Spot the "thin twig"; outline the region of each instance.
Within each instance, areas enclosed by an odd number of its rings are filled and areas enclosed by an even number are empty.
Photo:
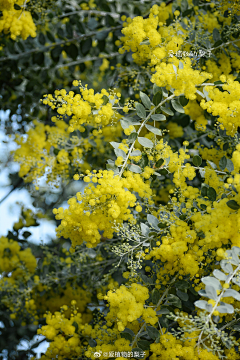
[[[57,46],[64,45],[64,44],[86,39],[91,37],[94,36],[100,32],[105,31],[112,31],[117,30],[122,28],[122,24],[118,26],[99,30],[100,31],[91,32],[87,34],[76,36],[74,38],[65,40],[35,49],[20,53],[20,54],[9,56],[11,57],[4,57],[0,59],[0,62],[5,61],[12,60],[16,60],[21,57],[34,53],[41,52],[45,52],[49,49],[53,48]]]

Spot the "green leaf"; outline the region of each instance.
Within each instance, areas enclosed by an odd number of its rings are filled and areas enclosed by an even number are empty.
[[[22,234],[25,239],[27,239],[31,234],[32,233],[28,231],[24,231],[23,234]]]
[[[105,40],[107,37],[109,33],[109,31],[105,30],[97,32],[96,37],[97,40]]]
[[[181,11],[184,12],[188,9],[188,1],[186,0],[182,0],[181,3]]]
[[[179,101],[180,103],[183,107],[187,105],[189,101],[189,99],[188,99],[183,95],[179,97]]]
[[[150,348],[150,342],[146,340],[139,340],[137,343],[138,346],[143,350],[149,350]]]
[[[114,150],[114,151],[117,157],[123,157],[123,159],[126,159],[127,156],[125,152],[121,149],[117,149],[119,148],[115,149]]]
[[[207,190],[207,197],[208,197],[210,201],[215,201],[217,196],[215,189],[211,187],[210,186]]]
[[[126,119],[121,119],[120,122],[123,129],[125,129],[129,128],[130,125],[132,125],[131,121],[125,118]]]
[[[52,34],[48,31],[46,31],[46,34],[49,40],[54,43],[55,41],[55,39]]]
[[[145,127],[151,132],[157,135],[161,136],[162,134],[161,130],[150,125],[146,124]]]
[[[143,105],[139,103],[135,103],[135,107],[137,112],[137,115],[141,118],[146,118],[146,111]]]
[[[92,46],[92,42],[91,38],[86,39],[85,41],[83,41],[80,43],[81,51],[84,57],[88,52],[89,52]]]
[[[147,148],[152,148],[154,144],[153,143],[152,141],[144,137],[138,137],[138,142],[143,146]]]
[[[180,60],[179,63],[179,69],[184,69],[184,65]]]
[[[185,113],[183,106],[175,100],[173,99],[172,98],[171,103],[172,105],[175,110],[180,113]]]
[[[165,315],[170,314],[170,313],[169,309],[165,308],[161,308],[163,309],[157,311],[157,315]]]
[[[91,338],[88,340],[88,342],[89,346],[93,348],[96,347],[97,344],[95,340]]]
[[[145,224],[144,223],[140,223],[141,231],[143,236],[148,236],[149,232],[150,232],[150,228]]]
[[[234,167],[233,162],[229,159],[227,159],[227,163],[226,167],[230,173],[233,171],[234,171]]]
[[[115,142],[110,142],[110,144],[115,148],[113,149],[117,149],[121,143]]]
[[[173,64],[172,63],[173,69],[174,71],[177,76],[177,67]]]
[[[208,160],[207,161],[211,167],[215,170],[217,169],[217,165],[213,162]]]
[[[128,164],[128,168],[131,172],[138,173],[142,173],[141,167],[137,166],[139,165],[132,164]]]
[[[201,309],[206,310],[207,310],[207,305],[209,305],[207,301],[203,300],[199,300],[195,302],[194,301],[195,306]]]
[[[150,284],[151,286],[153,282],[152,279],[147,276],[143,274],[139,275],[141,276],[141,278],[145,284]]]
[[[209,299],[212,299],[216,301],[217,299],[217,293],[215,287],[211,285],[206,285],[205,289],[206,295]]]
[[[200,280],[206,285],[210,285],[214,287],[216,291],[217,290],[221,290],[222,288],[221,284],[220,284],[219,280],[213,277],[207,276],[208,277],[204,277]]]
[[[166,305],[170,305],[170,304],[175,306],[179,308],[183,307],[182,306],[181,301],[176,295],[170,294],[167,297],[167,303],[164,304]]]
[[[190,288],[190,285],[188,281],[184,280],[180,280],[176,282],[175,283],[175,287],[182,290]]]
[[[172,110],[163,106],[160,106],[160,109],[167,114],[171,116],[175,115],[174,114]]]
[[[228,273],[228,274],[233,272],[233,268],[231,264],[232,263],[228,263],[230,262],[226,260],[221,260],[220,263],[220,265],[223,271],[227,273]]]
[[[95,250],[91,248],[89,248],[87,252],[87,255],[91,258],[93,259],[94,258],[98,255],[97,254]]]
[[[238,256],[240,256],[240,247],[235,246],[234,245],[231,249],[233,253],[234,253]]]
[[[69,44],[71,45],[67,46],[64,48],[68,56],[72,58],[73,60],[77,60],[76,59],[78,55],[78,49],[76,45],[74,44]]]
[[[160,168],[163,164],[164,163],[164,159],[160,159],[156,162],[155,166],[156,168]]]
[[[114,171],[114,174],[119,174],[119,170],[117,166],[111,164],[107,164],[106,166],[107,170],[111,170]]]
[[[238,204],[235,200],[230,200],[226,203],[227,205],[227,206],[233,210],[238,210],[240,207]]]
[[[202,197],[206,197],[207,195],[207,189],[209,189],[205,186],[202,186],[201,191],[201,195]]]
[[[57,31],[57,33],[58,37],[62,39],[65,38],[65,34],[63,29],[62,28],[58,28]]]
[[[166,116],[162,114],[153,114],[155,115],[151,115],[151,118],[155,121],[165,121],[166,120]]]
[[[154,305],[156,305],[160,299],[160,294],[158,290],[156,289],[155,288],[152,292],[152,301]]]
[[[149,39],[147,39],[143,40],[140,44],[141,45],[150,45],[150,43]]]
[[[146,326],[146,330],[149,337],[154,340],[159,336],[159,332],[155,327],[151,326]]]
[[[223,171],[224,171],[227,165],[227,158],[224,156],[220,159],[219,164],[219,168]]]
[[[66,28],[67,38],[72,39],[73,37],[73,30],[71,22],[67,22],[65,25]]]
[[[158,223],[159,225],[159,222],[157,218],[151,214],[147,214],[147,220],[148,222],[154,229],[159,230]]]
[[[221,305],[219,306],[215,309],[221,313],[225,313],[232,314],[234,313],[234,307],[232,305],[224,303],[221,303],[225,305]]]
[[[221,40],[221,36],[217,28],[214,28],[213,31],[213,40],[216,42],[220,40]]]
[[[89,19],[87,25],[90,30],[93,30],[97,28],[98,27],[98,23],[94,17],[93,17]]]
[[[240,325],[235,325],[231,328],[235,331],[236,331],[240,332]]]
[[[240,286],[240,278],[238,275],[236,278],[235,276],[232,280],[233,283],[239,286]]]
[[[131,152],[130,156],[141,156],[141,154],[142,154],[140,150],[133,150],[135,151]]]
[[[62,50],[61,46],[58,46],[54,47],[51,51],[51,56],[54,61],[58,61],[59,57],[62,52]]]
[[[193,157],[193,164],[198,167],[202,164],[202,158],[199,156],[197,155]]]
[[[182,300],[184,301],[188,301],[188,300],[189,297],[187,293],[180,291],[182,290],[177,289],[176,292],[177,296]]]
[[[159,87],[155,84],[153,86],[153,94],[154,96],[157,92],[161,92],[161,88]]]
[[[33,62],[39,65],[39,66],[43,65],[44,61],[44,53],[42,52],[36,52],[38,53],[34,53],[33,56]]]
[[[147,95],[141,91],[140,92],[140,97],[142,101],[142,102],[147,109],[150,109],[151,107],[151,101],[149,97]]]
[[[213,275],[218,279],[222,281],[226,281],[227,277],[223,272],[217,269],[216,268],[213,272]]]
[[[123,332],[120,333],[121,337],[125,339],[130,341],[130,343],[135,335],[133,331],[131,329],[125,328]]]
[[[142,168],[146,167],[148,164],[148,158],[146,154],[143,154],[142,157],[139,162],[139,166]]]
[[[44,34],[42,32],[40,33],[39,34],[38,39],[40,44],[43,45],[45,45],[45,41],[46,42]]]
[[[232,289],[227,289],[222,296],[223,297],[232,297],[239,301],[240,301],[240,295],[236,290]]]
[[[132,143],[137,139],[138,135],[136,132],[131,133],[128,137],[128,140],[131,144]]]
[[[222,84],[223,86],[223,82],[219,80],[217,81],[216,82],[215,80],[214,85],[218,85]]]
[[[131,350],[135,355],[134,356],[134,358],[139,359],[143,359],[145,356],[143,350],[140,348],[137,347]],[[135,354],[138,353],[138,355]]]
[[[125,332],[121,332],[123,333],[120,333],[121,338],[123,338],[130,341],[131,342],[132,341],[132,337],[129,333]]]
[[[162,97],[162,91],[158,91],[153,97],[153,103],[155,106],[159,105],[160,101],[161,103]]]
[[[231,250],[227,250],[226,253],[227,253],[227,257],[228,257],[232,265],[234,265],[238,266],[239,264],[239,258],[237,254],[233,251]]]
[[[129,333],[133,338],[135,335],[135,333],[130,329],[126,327],[123,332],[125,333]]]
[[[14,4],[14,9],[17,10],[21,10],[22,9],[21,6],[17,5],[19,4]]]

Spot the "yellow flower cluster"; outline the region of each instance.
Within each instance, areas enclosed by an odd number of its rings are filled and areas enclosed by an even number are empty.
[[[171,360],[175,359],[194,360],[219,360],[219,357],[211,352],[209,352],[205,349],[200,349],[196,346],[198,334],[197,332],[192,332],[191,334],[187,333],[186,336],[189,340],[183,341],[176,339],[171,333],[162,334],[160,338],[159,343],[154,343],[150,345],[150,350],[154,353],[150,356],[150,360]]]
[[[199,147],[198,145],[199,154],[202,158],[203,159],[208,160],[213,162],[217,165],[219,166],[219,162],[222,157],[227,155],[226,154],[224,151],[214,148],[210,148],[204,147],[202,144],[202,147]]]
[[[35,225],[36,223],[35,215],[30,209],[26,209],[22,208],[22,213],[18,221],[14,223],[13,228],[14,230],[18,230],[23,228],[24,227],[29,227]],[[36,214],[37,217],[41,217],[41,216],[40,212],[39,214]]]
[[[114,140],[121,135],[122,131],[120,123],[115,122],[99,131],[97,129],[93,130],[92,135],[88,138],[80,138],[76,135],[71,137],[71,144],[69,144],[69,134],[67,131],[68,125],[62,120],[58,120],[54,117],[55,126],[44,125],[36,120],[32,122],[36,125],[27,132],[27,137],[17,135],[15,140],[19,147],[14,153],[14,160],[20,164],[19,176],[24,178],[25,182],[37,181],[42,175],[47,175],[47,181],[55,184],[61,175],[64,178],[68,178],[72,167],[84,171],[90,168],[89,164],[85,160],[88,151],[92,146],[91,141],[94,140],[97,149],[100,154],[104,154],[107,146],[110,147],[109,141]]]
[[[167,27],[164,26],[165,21],[167,20],[171,11],[171,6],[167,6],[162,1],[161,6],[154,5],[151,9],[148,19],[144,19],[140,16],[134,17],[133,19],[129,18],[126,23],[124,23],[125,26],[122,31],[124,36],[121,39],[123,45],[119,52],[124,54],[124,51],[132,51],[134,61],[138,64],[142,64],[150,59],[152,66],[159,62],[167,56],[169,50],[177,51],[177,44],[176,39],[181,45],[183,41],[180,36],[175,39],[171,38],[176,34],[174,30],[171,26]],[[150,43],[143,43],[147,39]],[[162,43],[161,47],[158,46]]]
[[[207,120],[204,115],[204,111],[202,107],[200,106],[196,100],[192,100],[194,101],[189,101],[189,103],[184,107],[185,113],[185,114],[189,115],[192,120],[195,121],[195,129],[203,131],[206,130]]]
[[[18,279],[28,279],[27,273],[34,273],[37,263],[35,258],[32,254],[31,249],[29,248],[22,250],[20,246],[17,241],[10,240],[5,237],[0,237],[0,271],[6,273],[11,273],[11,276],[5,276],[1,278],[1,282],[7,281],[13,283]]]
[[[74,247],[86,241],[88,247],[95,247],[100,241],[101,237],[99,230],[104,231],[103,236],[111,239],[114,231],[112,225],[114,219],[119,223],[126,221],[134,222],[134,218],[129,208],[136,206],[137,198],[132,192],[137,192],[143,198],[151,198],[151,190],[149,184],[144,182],[139,174],[134,174],[129,171],[124,172],[125,178],[121,178],[118,176],[114,176],[114,171],[101,170],[97,173],[93,171],[92,175],[89,171],[88,175],[83,178],[85,182],[92,182],[84,190],[84,194],[79,193],[74,197],[68,200],[69,208],[64,210],[63,208],[54,209],[53,211],[57,220],[62,220],[57,229],[57,235],[66,238],[70,238]]]
[[[42,356],[41,360],[56,358],[57,355],[59,359],[62,359],[70,354],[72,356],[77,356],[81,350],[80,345],[81,345],[79,337],[76,331],[76,326],[79,329],[83,328],[81,314],[76,311],[78,310],[73,310],[72,315],[69,320],[64,313],[68,309],[68,305],[64,305],[61,312],[55,312],[53,316],[51,313],[45,315],[47,324],[40,329],[38,329],[37,333],[46,336],[47,339],[51,341],[50,345],[47,350],[44,356]],[[76,305],[76,301],[72,301],[72,304]]]
[[[68,132],[70,133],[77,129],[83,133],[85,129],[82,125],[87,124],[97,127],[107,125],[118,116],[116,112],[114,112],[112,104],[117,103],[118,99],[121,95],[120,93],[114,94],[110,94],[104,89],[99,93],[94,94],[94,89],[88,89],[86,84],[85,87],[79,87],[81,94],[75,94],[72,90],[67,94],[65,89],[55,91],[54,96],[50,94],[44,96],[43,104],[48,105],[53,109],[57,108],[58,118],[63,118],[63,116],[71,116],[68,128]],[[72,85],[78,86],[80,81],[74,80]],[[110,100],[104,106],[104,96]]]
[[[2,12],[2,16],[0,18],[0,33],[2,32],[5,34],[11,33],[10,34],[11,39],[16,40],[17,36],[21,36],[24,41],[29,37],[27,36],[36,37],[36,27],[34,23],[30,11],[25,11],[24,7],[26,2],[23,0],[13,1],[15,0],[0,0],[0,8]],[[18,5],[24,8],[20,10],[14,10],[14,2]]]
[[[189,274],[193,277],[199,270],[198,262],[200,253],[198,254],[197,252],[199,248],[194,246],[197,239],[196,231],[190,229],[190,227],[184,221],[175,219],[175,224],[170,226],[170,230],[168,235],[162,237],[162,244],[157,247],[153,247],[149,254],[144,258],[149,259],[153,258],[157,260],[159,259],[165,263],[164,270],[157,274],[158,279],[160,280],[164,274],[174,274],[177,270],[182,275]]]
[[[202,71],[192,69],[191,58],[186,58],[182,59],[183,68],[179,68],[179,64],[180,60],[174,57],[169,63],[162,62],[155,67],[156,71],[153,75],[151,81],[160,87],[166,86],[167,89],[173,88],[175,95],[179,95],[184,94],[186,98],[194,101],[197,97],[196,93],[197,89],[196,85],[203,83],[206,80],[212,78],[212,74]]]
[[[86,306],[91,300],[91,293],[88,291],[70,282],[67,282],[64,288],[60,287],[54,289],[46,287],[46,291],[41,283],[34,289],[33,299],[37,306],[39,310],[40,308],[42,314],[47,311],[51,311],[53,313],[58,310],[64,305],[70,305],[72,300],[77,300],[78,310],[82,316],[82,323],[88,322],[92,319],[92,315],[90,310],[86,310]],[[66,317],[70,316],[70,307],[65,313]],[[44,295],[39,295],[44,289]],[[54,297],[54,303],[52,300]]]
[[[171,139],[179,137],[182,137],[184,133],[182,126],[180,126],[176,123],[174,122],[170,122],[166,127],[168,131],[169,129],[169,136]]]
[[[207,207],[207,213],[202,216],[200,212],[194,213],[191,219],[194,223],[197,232],[203,231],[205,235],[205,238],[198,241],[198,245],[201,246],[203,252],[206,253],[210,249],[219,249],[230,242],[233,246],[240,246],[240,235],[235,226],[239,227],[239,211],[234,211],[226,205],[228,198],[225,198],[218,201],[214,202],[214,208]],[[234,199],[238,200],[237,198]]]
[[[51,127],[43,124],[37,121],[33,121],[35,127],[30,129],[27,133],[27,138],[17,135],[15,141],[20,146],[14,153],[14,160],[20,163],[19,177],[24,177],[25,182],[30,182],[43,176],[47,170],[48,181],[55,181],[60,174],[64,175],[69,172],[68,165],[70,163],[69,154],[65,149],[61,149],[56,157],[52,149],[57,149],[65,146],[68,140],[68,135],[66,131],[67,126],[64,121],[58,120],[55,127]],[[79,151],[77,155],[80,155]]]
[[[168,166],[168,170],[173,174],[173,183],[178,187],[184,188],[188,186],[185,181],[187,179],[192,180],[196,175],[195,170],[188,162],[184,168],[183,164],[185,160],[191,158],[187,153],[187,149],[185,152],[182,147],[179,151],[179,154],[173,152],[170,146],[163,142],[162,138],[156,145],[157,156],[156,154],[156,162],[160,159],[165,160],[163,167],[166,161],[166,159],[170,158]]]
[[[121,287],[115,291],[110,290],[104,298],[104,299],[108,301],[109,303],[110,310],[106,317],[106,320],[111,322],[117,322],[118,330],[122,332],[129,323],[133,322],[142,316],[146,323],[153,325],[158,321],[158,319],[155,311],[151,308],[144,309],[144,302],[148,299],[149,295],[147,287],[141,285],[133,282],[129,288],[123,285],[119,286]]]
[[[220,80],[228,82],[221,87],[226,91],[221,92],[219,89],[212,86],[206,86],[206,91],[208,91],[209,96],[211,100],[206,102],[203,98],[200,104],[202,108],[207,110],[210,113],[215,116],[219,116],[218,120],[221,124],[221,129],[225,129],[228,135],[232,136],[236,133],[238,128],[240,124],[239,120],[240,108],[239,91],[240,93],[240,85],[238,81],[234,81],[233,76],[226,77],[225,75],[220,76]]]

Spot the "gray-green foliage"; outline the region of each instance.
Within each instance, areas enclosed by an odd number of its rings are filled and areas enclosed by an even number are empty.
[[[195,306],[208,312],[212,315],[216,310],[220,313],[234,314],[234,307],[230,304],[221,301],[222,298],[227,297],[232,297],[240,302],[240,294],[235,290],[228,288],[232,283],[240,286],[240,281],[239,277],[240,271],[240,259],[239,261],[240,248],[235,246],[230,250],[226,250],[226,259],[220,260],[220,265],[223,272],[217,269],[212,272],[214,276],[210,276],[202,278],[202,282],[205,284],[205,290],[200,290],[199,295],[215,301],[215,305],[210,304],[205,300],[199,300],[195,302]],[[225,281],[225,286],[221,285],[220,281]]]

